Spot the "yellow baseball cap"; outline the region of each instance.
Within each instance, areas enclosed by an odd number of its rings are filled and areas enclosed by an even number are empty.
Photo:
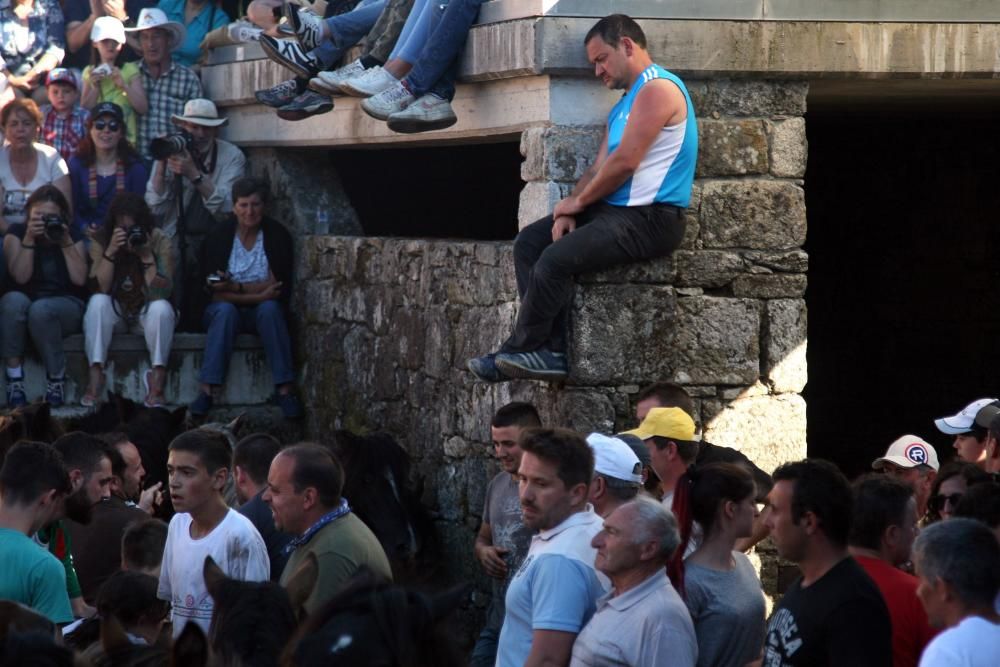
[[[680,408],[672,407],[668,408],[651,408],[638,428],[624,432],[636,436],[644,440],[657,436],[672,440],[695,441],[695,424],[691,417]]]

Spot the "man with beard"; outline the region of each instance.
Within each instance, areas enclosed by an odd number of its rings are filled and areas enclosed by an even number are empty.
[[[8,450],[0,471],[0,564],[0,599],[12,600],[28,606],[56,623],[68,623],[74,619],[67,594],[65,569],[55,557],[32,541],[29,537],[60,514],[65,496],[71,491],[70,480],[59,454],[52,446],[44,443],[23,441]]]
[[[109,497],[112,477],[111,463],[103,442],[97,437],[80,432],[72,432],[58,438],[52,445],[61,454],[65,468],[69,476],[72,492],[65,497],[64,512],[35,534],[34,540],[47,549],[63,563],[66,575],[66,585],[74,615],[82,617],[90,617],[97,611],[85,603],[74,565],[70,537],[61,518],[65,517],[82,524],[88,524],[92,520],[94,505]]]
[[[121,552],[107,546],[120,544],[124,531],[129,524],[150,516],[133,502],[140,497],[141,482],[144,472],[138,451],[124,433],[113,433],[103,438],[107,446],[106,453],[110,461],[112,476],[109,496],[94,506],[92,519],[88,525],[71,519],[66,522],[74,553],[74,564],[84,599],[89,604],[93,604],[101,584],[121,567]]]

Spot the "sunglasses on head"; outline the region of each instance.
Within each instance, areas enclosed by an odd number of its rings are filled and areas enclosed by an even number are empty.
[[[97,130],[102,131],[107,129],[113,132],[117,131],[121,128],[121,124],[116,120],[111,119],[109,120],[97,120],[94,122],[94,126]]]
[[[936,512],[940,512],[948,502],[954,508],[965,494],[959,493],[952,493],[954,494],[943,495],[939,494],[930,497],[928,503],[929,508]]]

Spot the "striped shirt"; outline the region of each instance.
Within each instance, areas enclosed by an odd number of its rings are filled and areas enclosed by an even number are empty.
[[[165,135],[175,130],[170,117],[175,114],[182,114],[185,103],[192,99],[203,97],[202,87],[198,76],[188,67],[172,62],[167,70],[156,79],[151,76],[145,62],[141,60],[139,64],[143,84],[148,100],[148,110],[146,114],[139,116],[138,144],[136,148],[145,159],[152,159],[149,149],[149,144],[152,139]]]

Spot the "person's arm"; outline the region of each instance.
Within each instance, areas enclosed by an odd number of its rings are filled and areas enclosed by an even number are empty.
[[[98,96],[97,86],[92,79],[90,71],[85,70],[82,76],[83,80],[83,88],[80,99],[80,105],[87,109],[91,109],[97,104]],[[89,66],[87,69],[92,70]]]
[[[212,300],[232,303],[236,305],[250,306],[258,304],[268,300],[280,300],[284,283],[275,279],[271,273],[271,280],[261,283],[240,283],[229,280],[210,285],[212,292]]]
[[[639,92],[633,105],[618,148],[601,162],[596,172],[578,192],[560,201],[555,208],[553,215],[557,217],[564,215],[575,216],[587,207],[613,192],[635,172],[661,130],[666,126],[682,122],[686,119],[687,107],[686,99],[677,85],[665,80],[654,80],[644,86]]]
[[[46,38],[47,45],[45,51],[31,69],[41,75],[58,66],[62,61],[65,55],[65,32],[65,22],[63,12],[58,0],[44,2],[46,14],[45,20],[47,25]],[[43,0],[34,0],[38,3]]]
[[[134,75],[126,81],[120,71],[117,67],[114,73],[121,82],[120,86],[124,91],[133,110],[139,115],[145,115],[148,110],[148,99],[137,67],[134,71]]]
[[[734,549],[745,553],[762,540],[769,536],[770,530],[765,522],[771,511],[770,505],[765,505],[753,522],[751,535],[748,537],[738,538],[735,543]]]
[[[107,249],[102,248],[100,244],[94,241],[91,246],[94,258],[93,271],[100,293],[109,294],[113,285],[115,265],[118,255],[125,244],[127,236],[125,230],[119,227],[114,229]]]
[[[607,128],[605,128],[604,135],[597,155],[594,161],[581,177],[572,190],[570,197],[575,196],[584,190],[597,173],[601,164],[606,160],[608,151],[608,141]],[[554,222],[552,230],[553,243],[576,229],[576,221],[574,216],[562,214],[557,216],[554,212]]]
[[[150,255],[142,260],[147,264],[145,278],[148,289],[148,298],[152,300],[169,298],[172,291],[172,246],[170,241],[157,230],[155,230],[148,251]]]
[[[243,153],[238,148],[232,147],[231,152],[227,149],[228,157],[223,161],[220,148],[219,162],[216,166],[213,174],[207,174],[199,189],[204,199],[205,207],[215,215],[231,212],[233,208],[232,195],[232,187],[235,182],[244,176],[246,159]]]
[[[70,209],[72,212],[73,206],[72,184],[65,163],[62,167],[63,172],[62,175],[54,179],[52,183],[56,188],[62,192],[66,199]],[[61,157],[59,162],[62,162]]]
[[[484,521],[481,525],[474,544],[474,554],[486,574],[497,579],[502,579],[506,577],[508,570],[506,563],[501,556],[509,550],[494,546],[493,542],[491,525]]]
[[[564,556],[548,554],[537,557],[533,566],[531,589],[533,643],[525,666],[557,665],[564,666],[569,662],[574,640],[584,625],[585,620],[594,609],[596,599],[600,592],[593,570],[584,564]]]
[[[572,653],[572,647],[578,633],[549,630],[534,630],[532,636],[532,643],[530,652],[525,662],[525,667],[564,667],[569,664]]]
[[[156,218],[163,218],[167,214],[173,202],[171,195],[167,186],[166,169],[165,161],[160,160],[153,163],[152,170],[147,183],[144,198]]]
[[[28,221],[23,241],[14,234],[6,234],[4,238],[4,252],[9,274],[16,284],[21,285],[27,284],[32,278],[34,266],[34,256],[39,236],[43,233],[44,225],[41,221]]]

